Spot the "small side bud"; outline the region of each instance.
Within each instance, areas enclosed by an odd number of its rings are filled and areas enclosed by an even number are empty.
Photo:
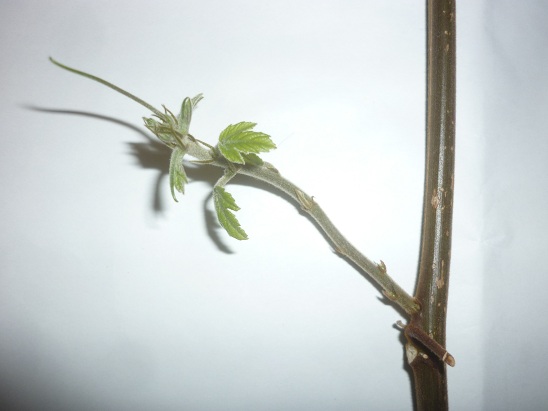
[[[303,192],[297,189],[296,188],[295,193],[298,201],[304,211],[310,211],[312,207],[314,204],[314,200]]]
[[[387,269],[385,264],[381,259],[377,265],[380,270],[383,274],[385,274],[387,273]]]

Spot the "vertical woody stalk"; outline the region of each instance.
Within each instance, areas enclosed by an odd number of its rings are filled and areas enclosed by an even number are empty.
[[[414,377],[416,406],[416,410],[448,410],[446,365],[412,334],[412,330],[420,330],[444,347],[445,343],[446,319],[451,248],[454,173],[455,123],[456,44],[455,0],[427,0],[427,120],[426,169],[421,246],[419,262],[419,273],[415,297],[421,305],[421,311],[411,317],[410,326],[406,329],[408,358]]]

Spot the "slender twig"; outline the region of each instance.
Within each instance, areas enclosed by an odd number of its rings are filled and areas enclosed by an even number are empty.
[[[349,259],[357,265],[362,271],[373,279],[382,287],[384,295],[388,298],[393,301],[409,314],[414,314],[419,310],[419,306],[414,298],[402,289],[388,274],[385,264],[381,261],[378,264],[373,262],[360,252],[343,236],[314,199],[292,183],[283,177],[274,169],[267,166],[247,166],[242,168],[239,172],[256,178],[266,182],[274,186],[290,196],[300,204],[302,210],[310,215],[317,223],[331,241],[336,252]]]
[[[148,103],[119,87],[103,79],[82,71],[66,66],[51,57],[48,59],[54,64],[66,70],[85,77],[98,82],[126,96],[140,104],[148,109],[161,118],[164,115],[160,111]]]
[[[285,178],[273,167],[267,163],[261,166],[245,165],[236,171],[265,182],[284,192],[298,203],[303,211],[310,215],[331,241],[335,251],[355,263],[361,270],[375,281],[382,287],[384,295],[398,305],[407,313],[411,315],[418,312],[419,306],[416,300],[406,292],[388,275],[386,267],[382,261],[377,264],[358,251],[340,232],[327,216],[323,210],[315,200],[294,184]],[[196,143],[186,142],[189,154],[211,165],[224,168],[229,168],[226,160],[212,156],[211,151]]]
[[[263,181],[277,188],[295,200],[300,206],[302,210],[310,215],[331,241],[335,251],[355,264],[382,287],[383,293],[387,298],[397,304],[409,315],[416,314],[420,308],[417,300],[406,292],[388,275],[386,266],[384,262],[375,263],[361,253],[342,235],[313,198],[281,175],[276,168],[267,163],[260,165],[235,165],[219,154],[216,148],[199,140],[187,133],[179,133],[171,127],[169,130],[172,135],[176,137],[180,147],[184,149],[185,153],[195,158],[194,163],[218,166],[228,171],[215,186],[223,186],[238,173],[244,174]],[[85,72],[72,68],[58,62],[50,57],[51,62],[64,69],[105,85],[128,97],[149,109],[160,119],[165,119],[165,115],[148,103],[132,94],[103,79]],[[170,111],[164,108],[176,124],[177,120]],[[171,124],[168,118],[167,124]]]
[[[411,317],[410,325],[406,327],[408,361],[413,369],[417,410],[448,410],[446,363],[448,358],[438,358],[441,351],[437,352],[432,347],[445,347],[445,338],[451,244],[454,178],[456,66],[456,29],[455,0],[427,0],[427,120],[426,169],[421,247],[419,262],[419,272],[415,296],[421,306],[421,311]]]

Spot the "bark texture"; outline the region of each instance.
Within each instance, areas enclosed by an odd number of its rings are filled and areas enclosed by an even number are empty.
[[[414,377],[416,410],[448,410],[446,363],[429,346],[433,345],[416,338],[412,330],[422,330],[424,335],[429,336],[444,348],[446,344],[445,339],[452,229],[455,144],[456,34],[455,0],[427,0],[427,91],[426,168],[422,232],[418,279],[415,296],[421,307],[420,313],[412,315],[406,335],[408,339],[407,350],[408,358]]]

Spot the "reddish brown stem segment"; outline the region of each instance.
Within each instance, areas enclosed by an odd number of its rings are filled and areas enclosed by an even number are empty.
[[[428,351],[440,360],[453,367],[455,366],[455,359],[448,351],[435,340],[421,329],[411,324],[406,326],[400,321],[398,321],[398,325],[404,330],[409,343],[414,344],[418,344]]]

